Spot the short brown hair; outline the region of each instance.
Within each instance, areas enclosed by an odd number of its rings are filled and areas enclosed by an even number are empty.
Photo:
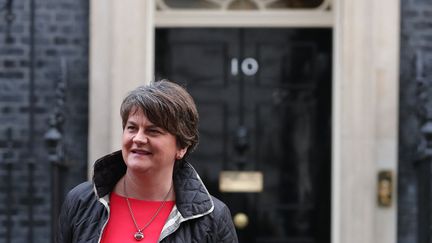
[[[131,112],[135,112],[139,109],[152,123],[166,130],[175,136],[178,144],[180,148],[188,148],[187,154],[195,149],[199,139],[198,126],[199,118],[195,103],[192,97],[184,88],[177,84],[167,80],[159,80],[161,81],[152,82],[148,85],[140,86],[128,93],[121,105],[120,112],[122,120],[122,127],[124,128]]]

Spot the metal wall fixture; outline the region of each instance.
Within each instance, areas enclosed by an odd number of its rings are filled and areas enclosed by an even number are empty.
[[[380,171],[378,174],[377,193],[377,197],[378,205],[381,207],[389,207],[392,205],[393,195],[393,176],[392,172],[388,170],[383,170],[385,171]]]
[[[63,128],[65,117],[65,110],[67,75],[67,64],[65,59],[60,59],[60,74],[56,89],[55,105],[52,113],[49,118],[49,127],[44,137],[48,153],[48,159],[51,165],[51,232],[58,232],[58,219],[62,202],[64,187],[63,183],[65,171],[67,167],[65,163],[65,150]],[[56,234],[52,234],[52,242],[55,242],[54,235]]]

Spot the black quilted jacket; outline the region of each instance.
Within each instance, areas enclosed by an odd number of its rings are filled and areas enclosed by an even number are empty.
[[[176,204],[169,216],[160,237],[159,242],[188,242],[238,242],[237,237],[231,218],[229,210],[224,203],[210,195],[198,175],[190,164],[177,162],[174,172],[174,185],[176,197]],[[120,150],[98,160],[95,164],[93,182],[84,182],[73,189],[68,193],[61,211],[59,222],[59,230],[56,237],[58,243],[93,242],[99,242],[103,231],[109,217],[109,194],[117,182],[124,174],[126,170]]]

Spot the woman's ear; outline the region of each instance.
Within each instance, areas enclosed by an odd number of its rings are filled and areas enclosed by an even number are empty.
[[[183,158],[186,153],[188,148],[186,147],[187,148],[183,148],[177,151],[176,155],[176,159],[179,160]]]

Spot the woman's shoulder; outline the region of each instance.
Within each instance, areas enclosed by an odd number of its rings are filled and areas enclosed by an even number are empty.
[[[222,215],[226,214],[230,215],[230,211],[226,204],[224,202],[217,198],[213,196],[211,196],[214,206],[214,208],[213,213],[217,215]]]
[[[214,217],[214,222],[217,228],[217,242],[238,242],[236,231],[233,223],[231,213],[229,209],[225,203],[218,199],[212,196],[212,197],[214,204],[214,209],[213,213]]]
[[[69,216],[67,217],[72,217],[76,212],[82,208],[88,208],[92,205],[94,205],[97,200],[93,191],[93,184],[90,182],[83,182],[72,189],[68,192],[65,198],[63,203],[62,210],[63,214]]]
[[[91,182],[87,181],[76,186],[69,191],[66,197],[66,200],[82,200],[89,199],[89,197],[94,197],[93,186],[93,185]]]

